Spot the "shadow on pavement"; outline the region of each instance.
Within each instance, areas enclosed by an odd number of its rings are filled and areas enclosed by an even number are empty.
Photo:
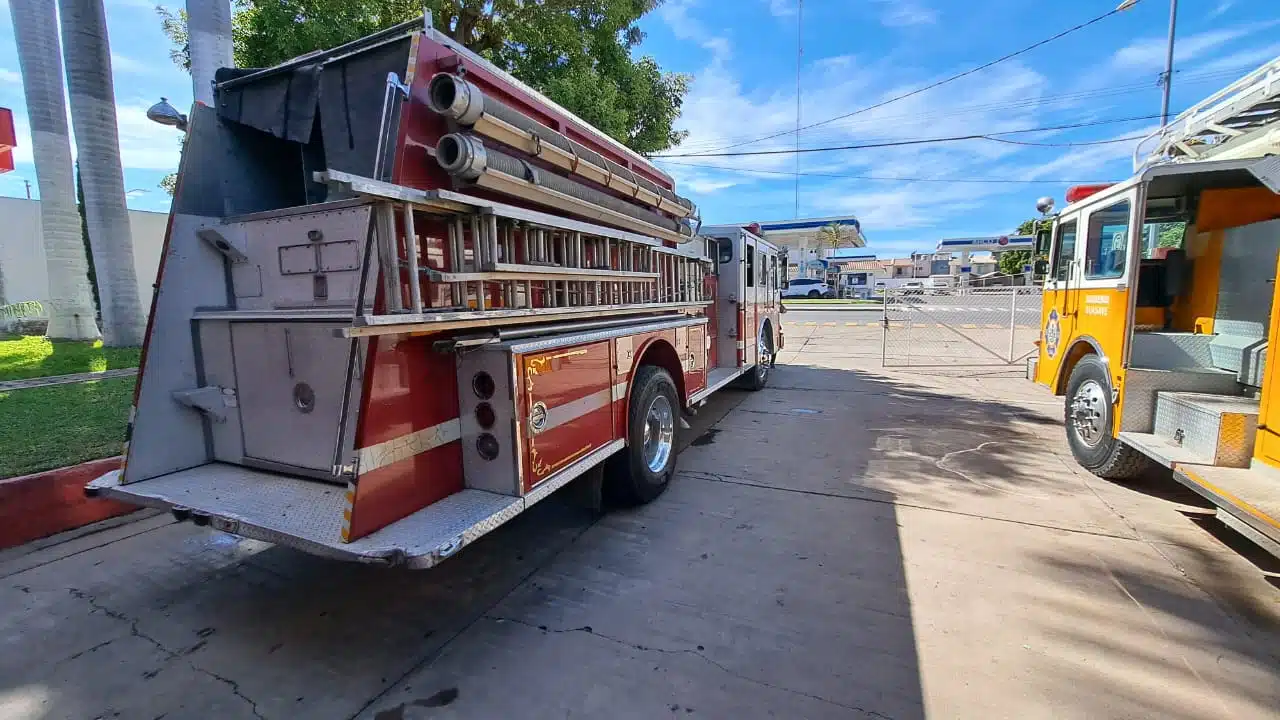
[[[964,646],[919,623],[913,603],[926,596],[929,609],[964,603],[971,586],[958,585],[952,596],[928,588],[904,547],[937,553],[936,538],[909,537],[904,513],[934,512],[967,521],[976,518],[1107,538],[1127,538],[1127,526],[1091,504],[1071,501],[1082,489],[1040,437],[1056,418],[1015,404],[953,394],[856,370],[781,365],[763,393],[724,392],[701,414],[670,491],[652,505],[596,517],[550,498],[431,572],[391,571],[330,562],[186,525],[158,524],[129,537],[4,578],[0,591],[0,710],[32,708],[30,717],[168,717],[346,718],[653,717],[924,718],[921,652],[954,670],[968,695],[996,703],[1011,690],[1008,667],[999,693],[968,687],[968,666],[985,662],[984,645],[958,625]],[[1057,608],[1055,632],[1074,634],[1083,656],[1126,629],[1083,603]],[[1098,573],[1088,561],[1064,552],[1038,561],[1064,578]],[[1125,683],[1084,666],[1073,679],[1084,704],[1090,683]],[[1161,598],[1112,564],[1119,580],[1177,611],[1175,594]],[[945,716],[980,716],[966,706],[933,706]],[[960,556],[967,538],[941,541]],[[949,565],[922,576],[946,582]]]

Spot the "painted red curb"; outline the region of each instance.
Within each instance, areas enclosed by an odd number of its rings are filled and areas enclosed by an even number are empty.
[[[0,481],[0,550],[137,510],[137,506],[110,500],[84,497],[84,486],[92,480],[120,466],[119,456]]]

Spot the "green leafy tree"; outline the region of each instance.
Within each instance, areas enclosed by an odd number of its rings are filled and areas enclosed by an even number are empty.
[[[1052,226],[1052,219],[1047,219],[1034,218],[1022,222],[1018,227],[1016,233],[1018,235],[1035,235],[1038,230],[1049,230]]]
[[[1161,226],[1158,234],[1157,247],[1162,248],[1178,248],[1182,247],[1186,227],[1186,223],[1180,222],[1176,223],[1166,223]]]
[[[1032,254],[1031,250],[1013,250],[1000,253],[998,264],[999,271],[1008,275],[1015,275],[1022,274],[1024,266],[1031,264]]]
[[[234,0],[233,35],[236,65],[243,67],[266,67],[311,51],[333,47],[421,15],[424,8],[431,11],[437,28],[639,153],[657,152],[678,143],[686,134],[674,129],[691,77],[663,71],[652,57],[633,57],[633,52],[644,36],[636,24],[641,17],[661,4],[662,0],[359,0]],[[177,65],[189,69],[185,12],[158,8],[164,30],[172,42],[171,56]]]

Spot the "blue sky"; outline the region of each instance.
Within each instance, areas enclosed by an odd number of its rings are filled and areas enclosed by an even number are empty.
[[[955,143],[805,154],[800,161],[801,180],[800,216],[858,215],[873,249],[882,256],[931,249],[940,238],[1005,233],[1033,214],[1035,198],[1047,194],[1062,199],[1066,183],[963,183],[963,179],[1102,181],[1128,176],[1132,142],[1068,148],[1027,147],[976,140]],[[1144,0],[1135,8],[991,69],[885,107],[800,133],[801,147],[886,141],[1010,130],[1158,114],[1157,73],[1163,68],[1168,2]],[[1013,0],[807,0],[803,11],[802,124],[825,120],[941,79],[1042,39],[1111,9],[1119,0],[1060,2]],[[671,0],[641,22],[648,35],[640,51],[655,56],[666,69],[690,73],[695,78],[679,126],[691,135],[673,154],[705,151],[794,128],[796,107],[797,0]],[[190,78],[171,63],[153,3],[145,0],[106,0],[126,182],[132,208],[165,211],[169,200],[156,183],[178,164],[177,133],[145,120],[144,109],[162,95],[181,109],[191,104]],[[1274,0],[1181,0],[1172,108],[1179,111],[1280,53],[1280,16]],[[795,212],[793,155],[684,159],[663,161],[682,193],[696,200],[709,223],[793,218]],[[34,180],[7,0],[0,0],[0,106],[14,108],[19,134],[16,172],[0,176],[0,195],[23,196],[23,179]],[[1076,142],[1144,135],[1154,122],[1145,120],[1015,137],[1038,142]],[[788,134],[736,150],[771,150],[792,148],[794,136]],[[934,182],[860,178],[923,178]]]

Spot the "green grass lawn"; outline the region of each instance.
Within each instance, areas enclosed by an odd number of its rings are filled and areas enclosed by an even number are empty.
[[[132,400],[135,378],[129,377],[0,393],[0,478],[12,477],[121,454],[129,410]]]
[[[92,372],[137,367],[140,356],[140,348],[105,348],[100,341],[95,342],[51,341],[43,337],[27,336],[18,338],[0,339],[0,381]]]

